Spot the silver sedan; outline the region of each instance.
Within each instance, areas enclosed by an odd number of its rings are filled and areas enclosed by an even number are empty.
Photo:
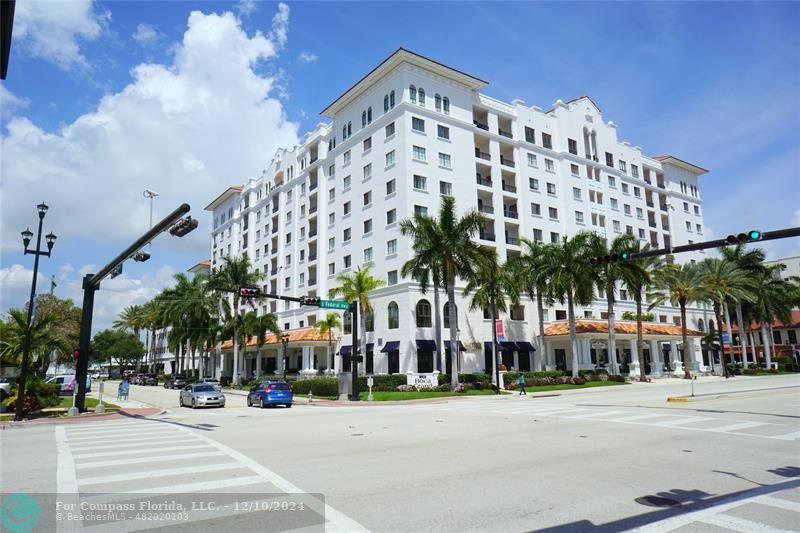
[[[199,383],[201,384],[192,384],[188,385],[181,390],[179,397],[179,404],[181,407],[186,406],[191,406],[192,408],[209,406],[224,407],[225,403],[225,397],[223,393],[218,390],[211,384]]]

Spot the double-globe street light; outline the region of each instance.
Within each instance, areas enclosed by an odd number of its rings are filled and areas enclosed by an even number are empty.
[[[41,243],[43,220],[48,209],[46,203],[42,203],[37,206],[39,219],[36,246],[36,250],[29,250],[28,247],[33,236],[29,228],[21,233],[24,245],[24,255],[31,254],[35,256],[32,282],[23,348],[22,364],[19,376],[18,390],[15,415],[15,421],[21,421],[23,417],[23,407],[25,395],[25,386],[30,349],[32,320],[34,313],[34,303],[36,291],[36,285],[38,273],[39,257],[44,256],[50,257],[57,236],[51,232],[45,236],[47,247],[47,252],[40,250]]]

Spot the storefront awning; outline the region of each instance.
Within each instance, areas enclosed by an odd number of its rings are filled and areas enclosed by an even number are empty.
[[[518,351],[523,352],[528,352],[535,351],[536,349],[530,342],[524,341],[519,341],[521,342],[516,342],[518,349]]]
[[[466,349],[463,343],[459,340],[458,343],[458,350],[461,352],[466,351]],[[445,341],[445,345],[447,349],[452,349],[452,345],[451,341]]]
[[[436,343],[434,340],[420,339],[416,339],[417,350],[422,351],[429,351],[431,352],[436,351]]]
[[[502,341],[498,343],[502,351],[517,351],[517,345],[515,342],[507,341]]]
[[[344,345],[342,346],[341,346],[339,351],[340,355],[346,356],[347,355],[351,355],[352,351],[352,345]]]
[[[399,350],[399,346],[400,342],[398,341],[390,341],[386,342],[381,350],[381,352],[386,352],[386,353]]]

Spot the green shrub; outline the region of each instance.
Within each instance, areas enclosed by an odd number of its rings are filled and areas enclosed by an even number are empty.
[[[23,402],[23,412],[28,413],[45,408],[59,405],[61,401],[60,394],[61,385],[57,384],[49,384],[34,377],[29,377],[26,381],[25,394],[25,398]],[[11,384],[11,388],[9,396],[2,402],[10,411],[15,409],[18,393],[18,384],[15,379]]]
[[[746,368],[748,369],[743,369],[742,372],[743,375],[755,375],[758,373],[758,369],[756,368]],[[750,365],[753,366],[755,365]]]
[[[470,374],[459,374],[458,379],[459,383],[463,383],[467,384],[487,381],[491,381],[492,377],[490,375],[482,373],[472,373]],[[450,383],[451,376],[448,374],[439,374],[438,379],[439,384],[441,385]]]
[[[380,374],[378,375],[373,375],[373,392],[383,392],[396,391],[398,386],[407,384],[407,376],[404,374]],[[367,382],[368,376],[358,376],[359,390],[362,391],[368,391],[369,389]]]
[[[338,396],[338,378],[312,378],[308,379],[293,381],[292,384],[293,390],[295,395],[307,395],[310,390],[313,395],[322,396]]]

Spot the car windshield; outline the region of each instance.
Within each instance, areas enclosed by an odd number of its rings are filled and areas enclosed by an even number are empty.
[[[210,385],[199,385],[194,387],[194,391],[197,392],[211,392],[216,390]]]

